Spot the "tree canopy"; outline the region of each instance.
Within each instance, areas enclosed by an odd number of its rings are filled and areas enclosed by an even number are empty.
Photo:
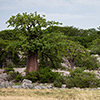
[[[18,39],[14,41],[7,46],[7,49],[11,49],[16,50],[16,49],[20,51],[26,52],[27,54],[27,71],[34,71],[38,70],[37,60],[38,58],[38,51],[45,53],[43,52],[47,51],[48,52],[47,54],[49,55],[50,50],[54,50],[53,51],[52,53],[59,50],[60,49],[56,49],[59,47],[60,48],[64,42],[63,43],[65,36],[64,37],[63,33],[55,33],[55,32],[50,34],[49,35],[48,30],[44,30],[48,27],[49,27],[60,24],[59,22],[51,21],[46,21],[45,16],[46,15],[40,16],[40,14],[37,14],[37,12],[34,13],[30,13],[30,14],[25,13],[21,14],[19,12],[16,16],[12,16],[7,22],[8,23],[8,27],[10,26],[14,27],[14,29],[16,32],[16,36]]]

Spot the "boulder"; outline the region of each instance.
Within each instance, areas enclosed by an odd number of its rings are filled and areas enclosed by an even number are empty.
[[[24,72],[26,68],[12,68],[16,71],[14,72],[19,72],[20,73]]]
[[[66,84],[62,84],[61,88],[64,89],[66,88]]]
[[[0,83],[0,88],[8,88],[8,87],[12,88],[13,84],[12,82],[5,81]]]
[[[0,74],[4,73],[5,70],[4,69],[0,69]]]
[[[28,80],[29,79],[25,79],[22,81],[21,88],[28,89],[34,88],[33,87],[32,81]]]
[[[8,76],[10,76],[6,74],[8,73],[3,73],[1,74],[0,75],[0,83],[6,81],[8,81]]]
[[[47,89],[52,89],[53,88],[52,85],[47,85],[47,87],[46,85]]]
[[[19,85],[13,85],[12,88],[21,88],[21,86]]]
[[[52,85],[46,85],[46,86],[42,84],[36,86],[34,86],[34,89],[53,89]]]

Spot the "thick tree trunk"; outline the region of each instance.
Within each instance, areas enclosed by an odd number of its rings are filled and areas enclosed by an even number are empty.
[[[37,59],[38,54],[36,50],[33,54],[30,50],[28,53],[27,62],[26,72],[30,72],[34,71],[39,70]]]

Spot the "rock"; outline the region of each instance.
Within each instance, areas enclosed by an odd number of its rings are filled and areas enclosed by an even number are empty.
[[[100,90],[100,87],[99,87],[96,89]]]
[[[48,85],[46,86],[48,89],[52,89],[53,88],[52,85]]]
[[[26,68],[12,68],[16,71],[14,72],[19,72],[20,73],[24,72]]]
[[[25,79],[21,82],[23,83],[24,82],[32,84],[32,81],[27,79]]]
[[[26,74],[26,72],[22,72],[21,75],[21,76],[25,76]]]
[[[44,86],[43,84],[39,84],[41,85],[34,86],[34,89],[51,89],[54,88],[50,85]]]
[[[32,81],[28,80],[29,79],[25,79],[22,81],[21,88],[28,89],[33,88],[33,86]]]
[[[68,71],[66,71],[58,69],[59,70],[51,70],[54,72],[59,72],[61,75],[68,76],[70,75],[70,72]]]
[[[3,73],[1,74],[0,75],[0,83],[6,81],[8,81],[8,76],[10,76],[6,74],[8,73]]]
[[[64,89],[66,88],[66,84],[62,84],[61,88]]]
[[[21,88],[21,86],[19,85],[13,85],[12,88]]]
[[[45,89],[46,87],[42,84],[39,85],[39,86],[41,89]]]
[[[42,88],[38,85],[39,86],[34,86],[34,89],[40,89]]]
[[[84,70],[84,72],[91,72],[88,70]]]
[[[14,85],[12,81],[9,82],[9,87],[13,88],[11,87]]]
[[[4,81],[5,82],[1,82],[0,87],[1,88],[8,88],[8,87],[12,88],[13,84],[12,82]]]
[[[0,74],[4,73],[5,70],[4,69],[0,69]]]

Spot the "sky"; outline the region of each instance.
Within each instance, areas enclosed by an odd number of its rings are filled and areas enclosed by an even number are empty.
[[[9,29],[7,26],[6,21],[13,15],[15,16],[16,14],[21,13],[27,12],[28,13],[34,13],[36,11],[39,13],[37,14],[45,15],[47,20],[51,20],[60,22],[61,24],[62,22],[62,26],[72,26],[81,29],[86,29],[95,28],[95,29],[100,26],[100,0],[0,0],[0,31],[2,30]]]

